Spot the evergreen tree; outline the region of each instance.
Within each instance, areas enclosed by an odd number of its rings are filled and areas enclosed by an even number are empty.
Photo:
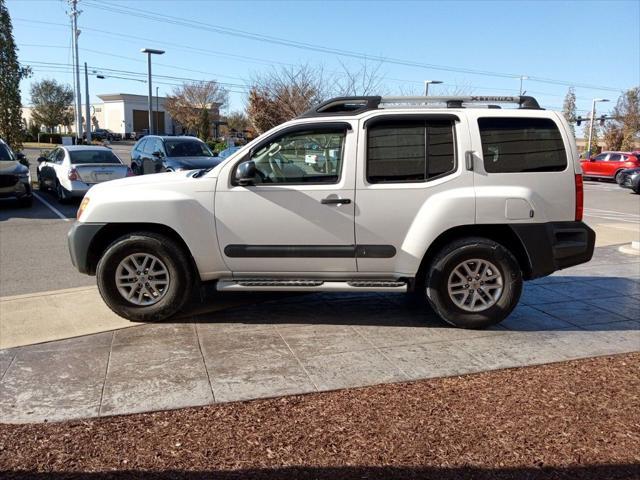
[[[22,148],[23,127],[22,116],[22,107],[20,91],[20,81],[31,74],[29,67],[21,67],[17,58],[17,50],[13,36],[11,19],[4,0],[0,0],[0,136],[16,151]]]

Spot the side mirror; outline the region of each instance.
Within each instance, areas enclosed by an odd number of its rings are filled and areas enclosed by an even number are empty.
[[[20,153],[22,152],[16,154],[16,156],[19,163],[27,167],[31,166],[30,165],[30,164],[24,153]]]
[[[161,151],[156,151],[152,153],[152,156],[156,158],[162,158],[164,156]]]
[[[219,152],[215,151],[214,150],[213,155],[214,157],[218,157],[219,156]]]
[[[255,161],[249,160],[238,165],[236,170],[235,177],[237,184],[241,186],[248,186],[254,184],[254,179],[256,175],[256,170]]]
[[[38,163],[46,162],[48,158],[40,156],[42,157],[38,157],[37,160]]]

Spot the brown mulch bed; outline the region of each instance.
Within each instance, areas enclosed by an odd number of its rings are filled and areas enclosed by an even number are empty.
[[[0,478],[113,479],[215,478],[220,479],[403,479],[407,478],[458,479],[640,479],[640,353],[455,377],[256,401],[232,403],[172,411],[51,424],[0,425]]]

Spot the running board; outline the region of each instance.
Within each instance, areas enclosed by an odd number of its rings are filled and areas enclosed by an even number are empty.
[[[344,281],[304,280],[251,279],[244,280],[219,280],[215,288],[219,291],[298,291],[321,292],[351,292],[355,291],[390,292],[407,292],[407,283],[399,281],[383,281],[361,280]]]

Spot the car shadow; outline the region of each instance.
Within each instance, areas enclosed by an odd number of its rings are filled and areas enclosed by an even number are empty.
[[[545,479],[568,480],[632,479],[640,477],[640,465],[632,463],[564,466],[529,466],[506,468],[485,468],[476,466],[442,467],[366,466],[299,466],[227,470],[220,469],[202,470],[185,470],[169,469],[156,471],[136,470],[116,470],[100,472],[57,472],[3,471],[3,478],[17,480],[27,479],[76,480],[82,479],[99,480],[139,479],[144,480],[176,479],[185,480],[203,480],[207,479],[226,480],[254,479],[259,480],[286,480],[290,479],[303,480],[325,480],[378,479],[393,480],[397,479],[450,480],[472,479],[477,480],[514,480],[518,479],[539,480]]]
[[[191,302],[183,312],[170,322],[242,324],[252,325],[275,324],[370,326],[433,328],[454,327],[447,324],[417,295],[393,293],[294,293],[224,293],[215,291],[215,285],[210,284],[205,287],[200,300]],[[633,321],[640,317],[640,278],[581,276],[565,276],[549,278],[548,283],[525,282],[520,304],[500,325],[490,328],[516,331],[549,331],[640,330],[640,322]],[[633,316],[637,307],[639,315]]]

